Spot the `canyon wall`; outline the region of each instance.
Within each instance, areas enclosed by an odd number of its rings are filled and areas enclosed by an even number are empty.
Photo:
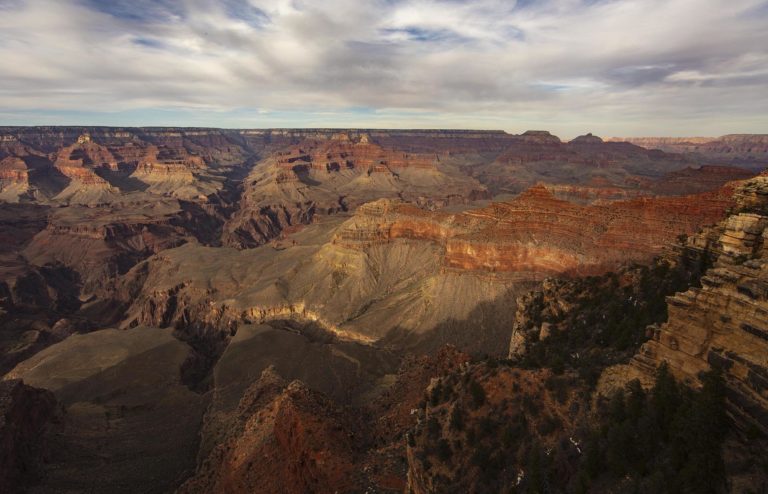
[[[636,137],[610,138],[609,141],[629,142],[650,149],[656,149],[676,153],[694,153],[705,157],[714,158],[726,162],[741,162],[745,164],[753,163],[758,166],[764,166],[768,161],[768,134],[731,134],[718,137]]]
[[[436,243],[443,248],[442,262],[445,267],[466,270],[526,273],[536,279],[551,274],[579,275],[601,272],[615,267],[622,262],[648,260],[681,233],[692,233],[702,226],[718,221],[732,203],[730,187],[702,194],[670,198],[646,197],[584,206],[559,199],[545,186],[535,186],[511,201],[494,203],[487,207],[454,214],[424,211],[411,205],[382,200],[360,207],[354,218],[343,225],[335,235],[334,242],[351,248],[378,243],[400,238],[425,240]]]
[[[688,246],[709,251],[718,259],[701,280],[702,286],[668,297],[669,322],[653,329],[652,339],[645,343],[632,361],[632,365],[650,375],[659,363],[665,360],[676,375],[694,385],[698,385],[698,374],[712,367],[722,368],[726,376],[731,410],[741,421],[768,430],[768,331],[768,256],[764,240],[768,232],[768,177],[760,176],[745,183],[736,192],[737,206],[733,214],[723,221],[688,240]]]
[[[19,202],[20,197],[26,194],[29,189],[29,174],[27,166],[20,158],[10,156],[0,159],[0,201],[5,201],[11,203]]]

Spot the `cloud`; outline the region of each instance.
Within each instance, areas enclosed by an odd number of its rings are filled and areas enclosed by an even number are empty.
[[[568,137],[588,130],[605,134],[689,134],[768,131],[768,2],[753,0],[553,0],[514,2],[506,0],[326,0],[322,2],[306,0],[0,0],[0,116],[9,123],[59,123],[69,115],[73,124],[112,123],[139,124],[142,112],[154,121],[164,115],[168,124],[182,125],[192,120],[210,125],[263,127],[272,125],[373,126],[490,127],[518,131],[531,127],[549,128]]]

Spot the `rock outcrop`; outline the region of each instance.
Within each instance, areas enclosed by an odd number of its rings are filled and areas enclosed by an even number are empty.
[[[598,145],[603,144],[604,141],[601,138],[590,133],[577,137],[568,142],[573,145]]]
[[[629,261],[648,261],[678,236],[721,218],[731,201],[727,190],[673,198],[646,198],[585,206],[558,200],[542,185],[510,201],[457,213],[425,210],[410,204],[384,199],[361,206],[351,220],[320,222],[296,231],[284,243],[243,250],[205,248],[192,244],[163,252],[128,272],[123,280],[128,284],[143,287],[125,297],[130,306],[123,324],[170,325],[181,328],[204,327],[227,335],[239,324],[264,322],[276,317],[316,321],[339,337],[367,342],[383,340],[398,347],[413,345],[415,337],[485,349],[495,331],[510,331],[501,321],[509,315],[514,296],[547,276],[603,273]],[[485,326],[481,333],[473,333],[474,342],[464,341],[456,326]]]
[[[30,263],[37,266],[54,265],[63,265],[79,273],[83,282],[84,294],[104,294],[111,288],[111,280],[126,272],[138,262],[156,252],[180,245],[195,238],[183,226],[174,224],[174,220],[179,211],[179,204],[172,200],[163,200],[148,204],[136,205],[133,209],[125,210],[122,205],[100,208],[77,206],[57,210],[48,217],[46,228],[33,237],[24,249],[23,254]]]
[[[417,417],[414,413],[423,399],[425,389],[432,379],[457,370],[470,358],[450,347],[446,347],[432,357],[408,358],[386,388],[360,400],[360,406],[341,405],[299,381],[288,382],[279,375],[274,367],[268,367],[242,394],[231,418],[218,426],[213,445],[208,434],[201,447],[201,460],[195,474],[180,487],[179,493],[216,492],[373,492],[391,493],[403,492],[406,482],[406,432],[416,425]],[[208,426],[214,422],[210,410],[205,422]],[[230,394],[229,388],[222,388],[220,395]]]
[[[117,162],[108,149],[93,142],[88,134],[80,135],[74,144],[61,148],[56,154],[53,164],[53,168],[71,181],[56,197],[57,200],[73,203],[91,204],[107,201],[111,196],[119,194],[119,190],[115,188],[105,180],[96,174],[95,170],[100,168],[111,170],[117,170]]]
[[[372,142],[367,134],[363,134],[355,140],[347,133],[339,132],[328,139],[315,141],[309,140],[302,142],[301,146],[291,148],[276,153],[278,167],[288,170],[319,170],[329,172],[338,172],[344,169],[361,171],[367,173],[373,173],[392,172],[398,169],[411,168],[420,168],[432,170],[436,170],[437,156],[420,153],[410,153],[384,148]]]
[[[151,144],[145,149],[139,158],[134,171],[131,176],[149,185],[148,191],[157,194],[186,198],[193,198],[201,195],[205,196],[202,190],[195,187],[196,178],[194,173],[203,170],[206,166],[204,161],[200,156],[192,155],[183,147],[159,147]]]
[[[228,432],[228,437],[210,453],[195,476],[184,484],[177,492],[190,493],[228,492],[233,493],[314,492],[323,493],[360,492],[363,474],[355,466],[356,458],[362,452],[354,436],[363,436],[355,416],[344,412],[323,396],[310,390],[299,381],[285,383],[269,369],[245,393],[238,407],[236,421]]]
[[[718,260],[701,280],[703,286],[668,297],[669,321],[659,328],[653,329],[653,338],[643,346],[633,360],[633,365],[650,374],[660,362],[667,361],[674,373],[694,385],[698,384],[698,374],[712,367],[722,368],[726,375],[729,388],[729,400],[733,414],[742,421],[768,430],[768,291],[768,255],[765,250],[764,237],[768,223],[768,177],[761,176],[747,182],[738,189],[736,194],[738,205],[734,213],[716,226],[688,240],[690,246],[710,251]]]
[[[29,176],[28,169],[24,161],[19,158],[10,156],[0,160],[0,201],[11,202],[19,202],[20,198],[29,191]]]

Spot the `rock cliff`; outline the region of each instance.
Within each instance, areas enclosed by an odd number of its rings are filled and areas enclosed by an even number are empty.
[[[179,245],[194,238],[183,226],[174,224],[180,208],[178,202],[167,199],[148,204],[135,205],[132,209],[125,210],[122,205],[100,208],[76,206],[56,210],[48,216],[46,227],[34,236],[24,248],[23,255],[32,264],[37,266],[54,265],[63,265],[79,273],[83,282],[83,290],[86,297],[95,294],[105,295],[115,277],[128,271],[134,264],[156,252]]]
[[[737,206],[729,218],[687,240],[690,247],[706,250],[718,259],[701,280],[702,286],[668,297],[669,321],[653,331],[653,336],[634,357],[632,365],[649,374],[661,361],[667,361],[675,375],[697,386],[699,373],[713,367],[722,368],[727,378],[729,403],[733,414],[744,423],[768,430],[768,331],[768,300],[765,288],[768,284],[768,258],[764,245],[764,235],[768,221],[768,177],[760,176],[746,182],[736,192]]]
[[[670,321],[631,366],[617,371],[646,378],[659,359],[670,360],[677,375],[695,380],[695,372],[713,365],[728,367],[733,411],[760,425],[766,364],[750,348],[761,350],[762,253],[764,194],[727,184],[750,172],[697,157],[651,150],[586,135],[567,143],[542,130],[513,135],[502,132],[307,129],[237,130],[173,128],[0,128],[0,371],[54,391],[68,412],[64,429],[53,435],[64,452],[51,459],[38,491],[91,489],[94,481],[111,492],[169,491],[196,469],[185,491],[278,490],[282,485],[300,492],[404,492],[408,476],[413,492],[445,491],[451,482],[465,490],[493,490],[482,479],[500,478],[499,487],[513,487],[530,465],[518,460],[535,450],[515,444],[517,432],[555,449],[567,469],[576,464],[572,416],[582,417],[593,376],[590,369],[629,360],[651,322],[663,322],[667,307],[659,293],[674,293],[670,279],[679,260],[663,249],[681,234],[689,235],[684,251],[692,263],[710,252],[720,264],[704,278],[704,287],[673,299],[696,305],[703,322],[683,313],[685,303],[670,308]],[[456,350],[437,350],[449,342],[465,351],[505,356],[511,331],[519,338],[514,361],[474,361]],[[456,403],[465,408],[466,432],[451,429]],[[740,215],[720,226],[698,229],[724,219],[728,207]],[[669,263],[624,267],[631,261],[644,263],[659,255]],[[271,365],[283,378],[261,373]],[[568,334],[587,342],[578,347]]]
[[[723,217],[726,209],[732,203],[730,187],[698,195],[671,198],[647,197],[584,206],[559,199],[545,186],[535,186],[509,202],[494,203],[487,207],[454,214],[424,211],[410,205],[381,200],[359,208],[354,218],[341,226],[334,238],[334,242],[349,247],[374,244],[401,238],[424,240],[436,243],[443,248],[442,264],[448,268],[499,272],[515,272],[538,279],[548,274],[590,274],[614,268],[624,261],[647,261],[681,233],[690,233]]]
[[[29,191],[29,176],[28,169],[24,161],[19,158],[9,156],[0,160],[0,201],[4,201],[13,203],[18,201]]]
[[[57,200],[75,203],[97,203],[106,201],[111,196],[119,194],[119,190],[115,188],[105,180],[96,174],[95,170],[99,168],[110,170],[117,170],[117,162],[108,149],[92,141],[88,134],[80,135],[74,144],[61,148],[56,154],[53,160],[53,168],[71,181],[67,187],[56,196]]]

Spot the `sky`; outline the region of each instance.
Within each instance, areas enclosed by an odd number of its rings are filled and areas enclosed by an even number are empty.
[[[515,134],[529,129],[548,130],[566,139],[588,132],[606,136],[714,136],[730,133],[768,133],[768,1],[738,0],[49,0],[0,0],[0,125],[196,126],[238,128],[299,127],[425,128],[502,129]]]

